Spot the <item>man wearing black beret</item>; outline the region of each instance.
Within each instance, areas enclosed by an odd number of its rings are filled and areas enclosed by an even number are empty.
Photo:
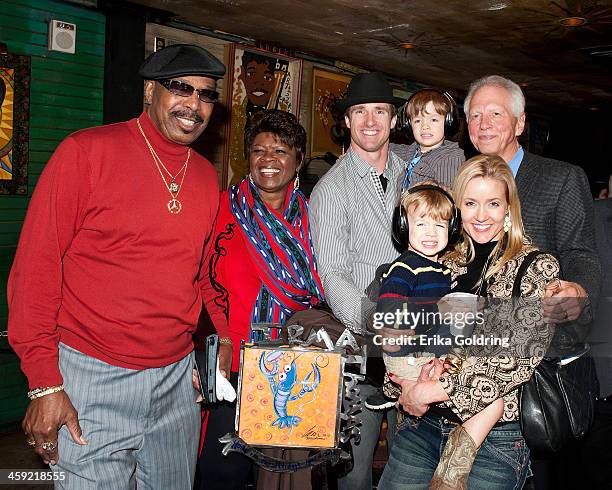
[[[8,284],[9,312],[9,340],[29,381],[31,400],[23,424],[29,446],[57,471],[63,472],[64,480],[55,482],[57,488],[138,488],[185,489],[192,488],[201,418],[192,382],[193,356],[192,338],[202,305],[199,276],[207,271],[208,240],[218,207],[217,176],[213,165],[188,147],[204,132],[218,96],[215,82],[225,74],[225,66],[203,48],[190,45],[174,45],[152,54],[139,69],[145,80],[146,108],[139,117],[122,123],[86,129],[70,135],[59,145],[42,173],[30,203]]]

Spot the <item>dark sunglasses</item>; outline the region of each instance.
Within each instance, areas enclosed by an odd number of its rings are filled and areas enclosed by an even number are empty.
[[[180,81],[172,79],[158,80],[158,82],[171,93],[183,97],[190,97],[195,90],[200,101],[207,103],[214,103],[219,99],[219,94],[215,90],[207,89],[196,89],[190,84]]]

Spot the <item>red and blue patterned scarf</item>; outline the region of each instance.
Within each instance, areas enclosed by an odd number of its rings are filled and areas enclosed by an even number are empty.
[[[260,274],[262,285],[257,297],[251,316],[251,323],[284,323],[294,312],[314,306],[324,300],[322,284],[318,275],[308,220],[308,203],[303,193],[293,187],[293,182],[289,187],[282,216],[269,209],[260,196],[256,187],[249,178],[245,178],[240,183],[230,187],[229,196],[231,210],[244,234],[245,244]]]

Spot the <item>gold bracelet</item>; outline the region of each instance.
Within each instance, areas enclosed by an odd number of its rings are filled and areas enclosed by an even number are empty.
[[[64,384],[48,387],[42,387],[36,388],[28,392],[27,395],[30,400],[32,400],[51,394],[59,392],[64,390]]]
[[[227,337],[220,337],[218,340],[219,344],[233,345],[231,338]]]

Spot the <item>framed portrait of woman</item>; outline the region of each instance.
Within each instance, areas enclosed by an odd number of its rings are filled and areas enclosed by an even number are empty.
[[[299,115],[302,68],[302,60],[250,47],[233,44],[229,46],[229,78],[226,90],[226,98],[230,115],[228,124],[226,150],[226,163],[223,170],[222,182],[237,183],[248,173],[248,164],[244,152],[244,133],[254,114],[265,109],[278,109]]]

